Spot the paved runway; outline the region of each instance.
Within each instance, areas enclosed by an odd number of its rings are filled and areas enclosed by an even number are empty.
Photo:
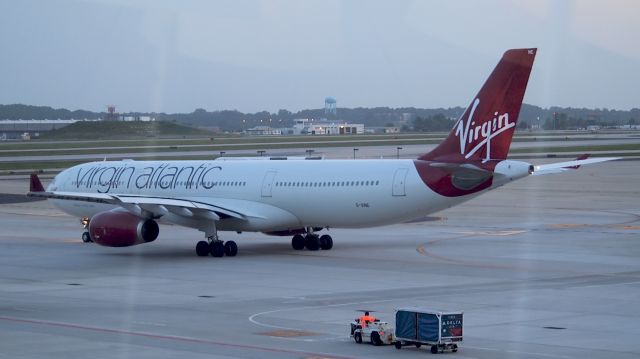
[[[640,198],[638,161],[622,161],[585,167],[567,174],[528,178],[421,221],[365,230],[330,230],[335,243],[333,251],[292,251],[288,238],[269,237],[259,234],[222,234],[223,239],[235,239],[241,248],[237,258],[197,258],[193,248],[201,233],[179,227],[163,226],[157,242],[130,248],[106,248],[80,242],[81,228],[77,219],[62,214],[45,202],[7,203],[0,205],[0,358],[179,358],[415,358],[427,356],[425,349],[382,347],[356,344],[348,338],[348,324],[357,309],[373,309],[381,319],[393,320],[393,308],[413,305],[465,311],[465,342],[457,354],[444,354],[451,358],[636,358],[640,356],[640,259]],[[29,184],[24,180],[4,180],[0,182],[0,193],[21,193]]]

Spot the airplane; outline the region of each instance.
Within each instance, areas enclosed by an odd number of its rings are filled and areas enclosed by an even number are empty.
[[[490,190],[528,176],[563,172],[583,165],[612,160],[616,158],[581,158],[571,161],[536,166],[526,162],[506,159],[537,50],[537,48],[507,50],[476,96],[445,139],[435,149],[414,159],[294,160],[242,160],[139,161],[129,160],[92,162],[78,165],[60,172],[45,189],[36,175],[32,175],[29,196],[47,198],[62,211],[80,218],[84,226],[83,241],[111,247],[123,247],[153,242],[159,235],[158,222],[185,226],[204,232],[205,238],[196,244],[196,254],[200,256],[235,257],[239,249],[234,241],[222,241],[217,231],[255,232],[292,237],[291,244],[294,250],[330,250],[333,246],[332,236],[317,232],[332,228],[363,228],[397,223],[425,216],[462,203]]]

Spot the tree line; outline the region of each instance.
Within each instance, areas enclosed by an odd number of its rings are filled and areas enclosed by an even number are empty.
[[[435,131],[448,131],[455,120],[463,114],[465,108],[457,107],[428,109],[411,107],[397,108],[375,107],[373,108],[338,108],[337,115],[325,115],[324,109],[309,109],[293,112],[283,109],[273,113],[266,111],[251,113],[245,113],[235,110],[208,111],[204,109],[197,109],[190,113],[153,113],[135,112],[120,114],[128,116],[150,116],[162,121],[174,122],[197,127],[218,127],[221,131],[240,132],[256,126],[291,127],[296,119],[302,118],[319,120],[325,118],[330,121],[361,123],[368,127],[385,127],[392,126],[401,127],[406,131],[430,132]],[[605,109],[567,108],[556,107],[546,108],[523,104],[518,127],[522,129],[532,128],[557,129],[575,129],[595,125],[603,127],[640,124],[640,109],[636,108],[626,111]],[[10,105],[0,105],[0,120],[37,119],[108,119],[107,113],[82,110],[55,109],[50,107],[14,104]]]

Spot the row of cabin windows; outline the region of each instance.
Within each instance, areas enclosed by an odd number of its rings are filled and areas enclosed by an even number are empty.
[[[242,187],[246,186],[246,182],[242,181],[218,181],[214,182],[210,181],[206,181],[203,183],[207,186],[235,187]],[[80,186],[92,185],[95,186],[120,186],[125,184],[125,181],[120,181],[114,184],[110,181],[100,183],[99,181],[87,182],[89,181],[72,181],[72,185],[76,185],[78,182]],[[197,183],[194,181],[178,181],[174,184],[177,186],[192,186]],[[168,186],[172,183],[168,182],[154,182],[154,185]]]
[[[364,186],[379,186],[379,180],[375,181],[371,180],[369,181],[343,181],[321,182],[286,182],[284,181],[280,182],[276,182],[276,187],[341,187]]]

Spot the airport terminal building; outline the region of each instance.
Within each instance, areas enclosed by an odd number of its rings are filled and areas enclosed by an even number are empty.
[[[365,134],[364,124],[354,124],[343,122],[332,122],[320,120],[321,121],[315,121],[307,119],[295,119],[291,134],[299,135],[300,134],[323,135],[344,135]]]

